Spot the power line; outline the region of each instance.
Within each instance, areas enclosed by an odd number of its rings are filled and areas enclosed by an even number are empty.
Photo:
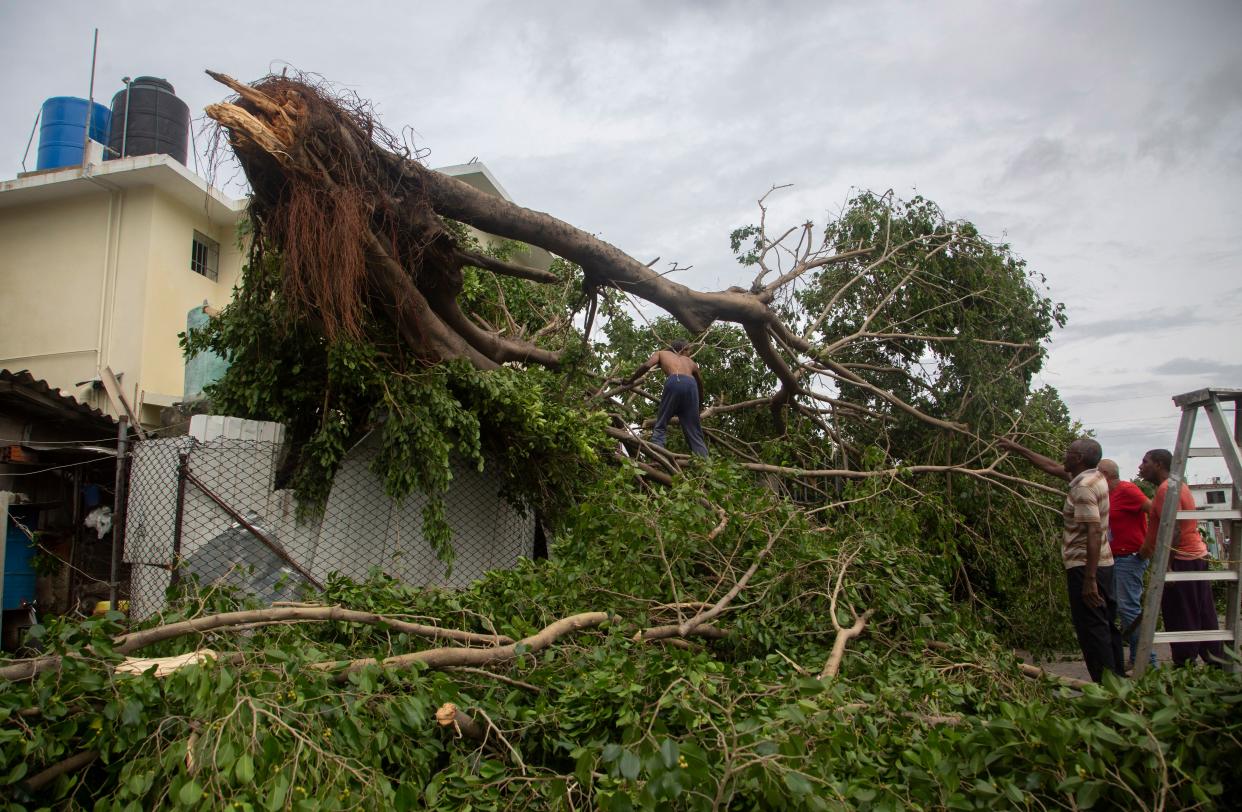
[[[0,478],[7,477],[20,477],[40,474],[55,470],[77,466],[95,464],[107,461],[109,457],[101,457],[99,458],[43,468],[35,471],[17,472],[10,472],[0,473]],[[2,465],[8,463],[0,463]]]
[[[67,440],[43,440],[8,438],[0,438],[0,444],[27,445],[94,445],[102,442],[115,441],[117,435],[113,434],[112,435],[95,439]]]

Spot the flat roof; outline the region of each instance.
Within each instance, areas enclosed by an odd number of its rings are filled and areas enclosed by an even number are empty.
[[[153,186],[186,206],[204,211],[209,220],[234,223],[239,220],[247,205],[246,201],[232,199],[170,156],[157,154],[130,157],[26,174],[14,180],[0,181],[0,207],[37,204],[66,199],[89,192],[115,191]]]
[[[475,160],[468,163],[435,168],[433,171],[455,177],[481,191],[500,197],[509,202],[513,202],[512,198],[482,161]]]

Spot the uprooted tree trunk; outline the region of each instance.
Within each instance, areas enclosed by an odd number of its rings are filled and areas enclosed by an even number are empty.
[[[498,236],[538,246],[582,266],[588,289],[610,286],[660,306],[695,334],[721,319],[743,325],[760,355],[781,380],[785,398],[798,387],[797,377],[774,349],[769,336],[783,327],[769,305],[788,274],[771,284],[713,292],[696,291],[666,278],[608,243],[554,217],[487,194],[375,143],[375,124],[360,105],[352,110],[306,82],[272,75],[250,86],[210,70],[210,75],[239,94],[236,102],[210,105],[205,112],[228,131],[230,142],[252,186],[254,212],[264,234],[284,251],[286,292],[330,334],[358,334],[366,307],[386,314],[413,351],[431,361],[463,358],[482,369],[515,360],[557,367],[561,355],[480,327],[457,306],[466,265],[541,283],[559,282],[554,274],[481,256],[461,249],[439,218],[451,218]]]

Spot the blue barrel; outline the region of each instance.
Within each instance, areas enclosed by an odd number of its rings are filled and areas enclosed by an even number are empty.
[[[95,103],[92,108],[88,100],[75,97],[54,97],[46,100],[42,107],[39,144],[37,156],[37,169],[42,170],[81,165],[83,157],[84,138],[88,108],[92,109],[90,125],[90,138],[101,143],[106,142],[109,130],[110,112],[103,104]]]
[[[26,535],[10,519],[7,523],[5,538],[6,552],[3,580],[4,587],[2,610],[17,609],[35,600],[36,574],[31,562],[38,551]],[[33,531],[36,517],[34,510],[28,508],[24,509],[14,505],[9,507],[9,513]]]

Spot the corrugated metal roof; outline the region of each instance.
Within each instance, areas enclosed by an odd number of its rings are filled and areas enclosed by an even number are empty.
[[[34,411],[64,420],[69,420],[97,425],[101,428],[115,429],[117,421],[101,410],[82,403],[72,396],[63,393],[44,380],[37,379],[27,370],[15,372],[0,368],[0,407],[7,405],[23,407],[25,411]]]

